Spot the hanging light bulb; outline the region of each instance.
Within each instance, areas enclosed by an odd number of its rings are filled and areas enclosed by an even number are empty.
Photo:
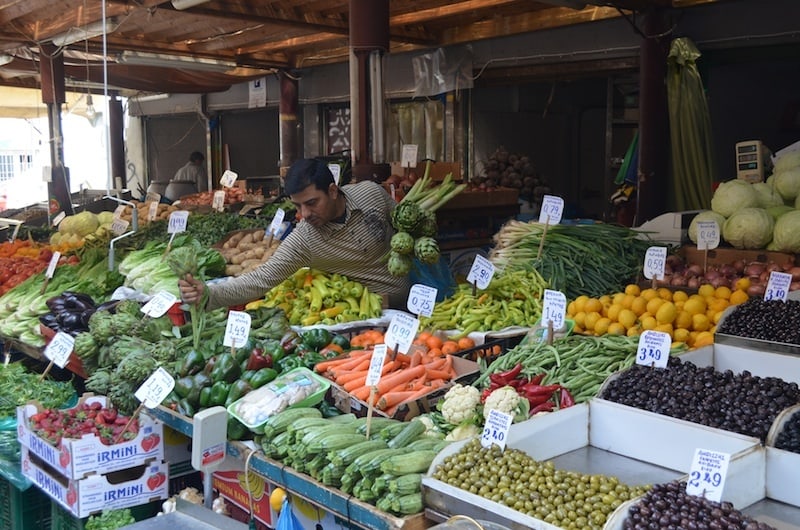
[[[96,112],[94,107],[91,93],[87,91],[86,106],[86,113],[87,117],[91,120],[96,116]]]

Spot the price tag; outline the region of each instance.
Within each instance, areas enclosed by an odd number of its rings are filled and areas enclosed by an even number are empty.
[[[52,256],[50,260],[45,274],[46,278],[52,278],[54,274],[56,267],[61,256],[60,252],[54,251]]]
[[[513,416],[495,409],[490,409],[488,419],[487,417],[481,437],[481,445],[486,448],[490,448],[493,445],[498,445],[502,451],[504,450],[508,436],[508,432],[513,420]]]
[[[769,277],[767,286],[765,291],[764,300],[780,300],[786,302],[792,279],[792,275],[788,273],[776,271],[772,271]]]
[[[62,369],[67,363],[74,346],[74,338],[70,335],[64,332],[59,331],[47,345],[44,351],[45,356],[57,366]]]
[[[268,231],[274,235],[278,233],[282,226],[285,216],[285,212],[282,208],[278,208],[275,213],[270,225]]]
[[[549,195],[544,195],[542,199],[542,204],[538,221],[539,223],[552,225],[559,224],[563,214],[564,206],[564,201],[561,197]]]
[[[119,204],[115,209],[113,213],[113,217],[116,218],[120,218],[123,213],[124,213],[126,206],[123,204]]]
[[[175,295],[166,291],[159,291],[145,304],[141,308],[141,312],[150,317],[157,318],[165,314],[175,303],[177,299]]]
[[[409,296],[407,302],[407,307],[410,312],[417,315],[431,317],[435,302],[438,289],[422,284],[414,284],[410,289]]]
[[[243,345],[248,340],[251,323],[251,318],[249,314],[243,311],[230,311],[228,316],[223,343],[224,346],[234,347]]]
[[[387,351],[387,344],[377,344],[374,348],[371,359],[368,373],[366,379],[366,385],[371,387],[377,385],[381,377],[384,363]]]
[[[62,211],[61,211],[53,218],[52,223],[53,226],[58,226],[58,225],[66,216],[66,212]]]
[[[135,397],[147,407],[151,409],[157,407],[169,394],[175,386],[175,382],[172,376],[162,367],[158,367],[148,378],[135,392]]]
[[[126,232],[129,226],[129,221],[118,218],[114,218],[111,224],[110,231],[116,235],[120,235]]]
[[[217,211],[221,212],[224,208],[224,204],[226,195],[225,191],[221,190],[218,190],[214,192],[212,200],[212,208]]]
[[[330,171],[333,177],[334,181],[334,183],[338,185],[340,181],[341,177],[341,168],[338,164],[330,163],[332,164],[328,164],[328,168]]]
[[[189,212],[185,210],[178,210],[171,213],[169,217],[168,226],[167,232],[171,234],[178,233],[186,231],[187,223]]]
[[[698,233],[697,231],[698,238],[697,245],[699,250],[709,250],[717,248],[720,242],[720,230],[717,222],[712,220],[713,221],[698,221],[697,225]]]
[[[154,192],[147,192],[145,196],[145,202],[152,202],[159,203],[162,197],[161,194]]]
[[[416,167],[417,163],[418,149],[418,144],[404,144],[402,147],[401,162],[401,166],[404,168]]]
[[[541,324],[547,328],[548,321],[552,321],[553,329],[558,330],[564,327],[565,316],[567,304],[566,297],[562,292],[548,289],[544,290]]]
[[[645,256],[643,271],[645,278],[650,279],[663,279],[665,267],[667,251],[667,247],[654,247],[656,246],[647,248]]]
[[[686,494],[702,496],[712,501],[720,502],[725,482],[730,456],[729,454],[698,448],[695,451],[687,482]]]
[[[466,279],[468,283],[474,283],[477,288],[484,289],[488,286],[495,271],[494,265],[486,258],[480,255],[476,255],[468,275]]]
[[[220,179],[220,183],[223,187],[227,187],[229,188],[233,186],[238,178],[238,174],[230,170],[225,170]]]
[[[667,366],[672,340],[668,333],[651,330],[646,330],[641,335],[638,343],[637,352],[636,364],[661,368],[665,368]]]
[[[409,349],[419,327],[419,320],[416,318],[406,313],[396,313],[390,322],[389,326],[384,338],[385,342],[389,348],[397,345],[397,351],[401,353],[406,353]]]
[[[148,213],[147,217],[148,221],[153,221],[156,219],[158,211],[158,202],[151,202],[148,209]]]

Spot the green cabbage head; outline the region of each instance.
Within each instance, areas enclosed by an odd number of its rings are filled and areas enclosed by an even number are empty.
[[[772,246],[775,250],[785,252],[796,253],[800,252],[800,210],[794,210],[784,214],[776,221],[773,234],[774,234]]]
[[[753,188],[757,193],[759,202],[758,205],[762,208],[770,208],[768,207],[783,205],[784,203],[783,197],[780,194],[774,187],[764,182],[757,182],[759,183],[752,184]]]
[[[761,208],[744,208],[729,216],[722,228],[722,235],[725,240],[737,249],[764,249],[772,239],[775,222],[771,215]]]
[[[729,217],[738,210],[745,208],[758,207],[759,203],[758,195],[751,184],[743,180],[735,179],[720,184],[711,199],[711,209],[725,217]]]
[[[718,226],[718,230],[721,230],[726,218],[720,214],[710,210],[705,210],[698,213],[692,220],[688,229],[688,236],[693,243],[697,244],[698,240],[698,223],[702,221],[716,221]]]
[[[800,167],[796,167],[775,173],[775,187],[785,201],[793,201],[800,193]]]

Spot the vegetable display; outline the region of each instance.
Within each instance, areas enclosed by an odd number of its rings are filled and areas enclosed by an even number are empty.
[[[800,301],[790,299],[785,302],[778,300],[766,300],[759,298],[753,298],[738,307],[726,317],[717,331],[724,334],[775,342],[800,345]]]
[[[269,259],[281,242],[264,236],[266,233],[264,229],[257,229],[250,231],[238,231],[225,240],[220,251],[226,261],[225,275],[238,276],[250,272]]]
[[[548,227],[545,237],[544,225],[537,222],[522,222],[513,220],[506,223],[494,237],[494,246],[488,258],[499,268],[507,271],[519,269],[536,269],[549,284],[549,288],[563,292],[569,300],[582,294],[596,296],[621,290],[626,284],[636,279],[641,269],[645,253],[654,242],[643,239],[641,233],[625,227],[607,224],[575,225],[560,224]],[[544,235],[544,243],[540,255],[539,250]]]
[[[86,520],[85,530],[115,530],[132,524],[136,522],[129,508],[104,510],[99,514],[92,515]]]
[[[0,367],[0,418],[7,417],[14,417],[16,413],[16,407],[23,405],[35,399],[45,408],[55,408],[65,405],[74,395],[72,384],[68,381],[60,382],[49,379],[42,380],[40,374],[29,371],[24,365],[18,362],[14,362]]]

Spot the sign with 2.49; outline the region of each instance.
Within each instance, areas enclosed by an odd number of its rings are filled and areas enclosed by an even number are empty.
[[[716,502],[720,502],[725,482],[730,455],[725,453],[697,448],[694,455],[687,482],[686,493],[692,495],[699,495]]]

